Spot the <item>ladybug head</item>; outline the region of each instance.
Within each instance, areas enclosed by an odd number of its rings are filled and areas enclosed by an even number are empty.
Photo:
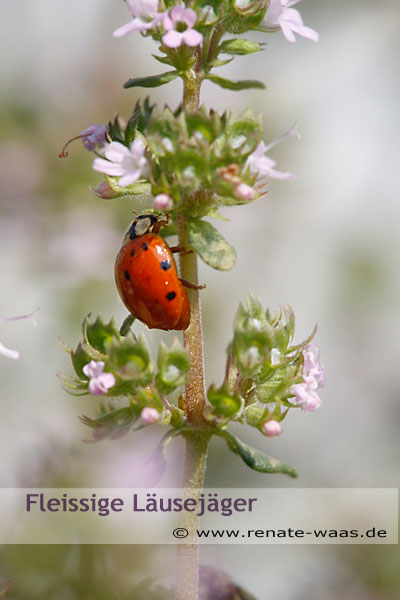
[[[132,240],[145,234],[149,232],[154,225],[155,225],[157,221],[157,217],[152,214],[145,214],[137,217],[131,224],[126,234],[125,239],[127,241]]]

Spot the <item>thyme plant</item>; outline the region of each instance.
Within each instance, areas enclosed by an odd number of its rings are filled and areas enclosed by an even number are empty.
[[[304,25],[299,12],[291,7],[300,0],[187,0],[125,0],[131,20],[113,33],[116,38],[135,32],[151,37],[158,45],[158,53],[152,56],[168,69],[156,76],[136,76],[126,81],[124,88],[155,88],[181,77],[184,97],[173,107],[155,107],[148,98],[138,102],[125,120],[118,116],[106,125],[91,125],[79,135],[87,150],[97,153],[92,168],[104,174],[105,180],[93,191],[102,198],[116,198],[148,195],[152,206],[146,213],[170,217],[165,234],[179,235],[180,273],[183,280],[198,285],[197,264],[199,258],[213,269],[228,270],[235,266],[236,251],[207,219],[221,219],[220,207],[242,207],[262,197],[269,178],[295,179],[291,173],[277,170],[275,161],[266,154],[282,139],[297,133],[293,128],[273,143],[264,144],[261,118],[248,109],[242,115],[229,110],[221,114],[199,102],[201,86],[206,79],[227,90],[264,89],[264,84],[256,80],[232,80],[218,75],[218,68],[238,57],[262,51],[266,33],[281,31],[289,42],[296,42],[295,33],[317,42],[319,34]],[[190,325],[183,333],[183,345],[175,336],[168,347],[161,342],[157,358],[151,357],[145,338],[132,331],[133,315],[119,328],[113,320],[84,318],[82,339],[75,349],[69,349],[75,377],[62,376],[65,385],[72,393],[97,395],[101,398],[97,416],[83,416],[82,420],[98,439],[129,432],[134,425],[147,426],[156,423],[167,429],[161,445],[165,448],[174,436],[183,436],[186,446],[182,489],[202,490],[209,442],[214,435],[225,440],[227,447],[252,469],[264,473],[282,473],[296,478],[295,468],[245,444],[228,430],[231,422],[254,428],[267,438],[281,435],[283,422],[291,409],[314,411],[322,404],[317,390],[324,385],[324,369],[319,361],[318,350],[312,343],[315,331],[302,343],[294,344],[295,318],[290,306],[282,306],[275,312],[265,309],[258,298],[251,296],[238,309],[233,326],[233,335],[227,347],[226,367],[222,385],[205,386],[200,290],[188,289],[191,311]],[[194,542],[178,546],[177,600],[194,600],[198,599],[198,547]],[[194,532],[198,517],[189,512],[185,517],[185,527]],[[259,31],[260,41],[256,42],[242,36],[249,31]]]

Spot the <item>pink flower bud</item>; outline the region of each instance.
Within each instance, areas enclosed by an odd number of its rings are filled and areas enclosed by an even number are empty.
[[[141,420],[144,425],[150,425],[155,423],[159,421],[160,417],[160,415],[158,411],[154,408],[149,407],[145,407],[142,411],[140,417]]]
[[[254,189],[250,186],[246,184],[242,183],[241,183],[236,186],[235,190],[235,194],[237,198],[247,201],[251,201],[254,197],[255,191],[254,193]]]
[[[266,421],[262,424],[262,433],[268,437],[275,437],[279,436],[282,432],[282,428],[279,422],[273,419]]]
[[[158,194],[154,199],[153,206],[154,210],[167,211],[171,209],[173,205],[173,201],[171,197],[164,193],[160,193],[162,194]]]
[[[110,199],[114,198],[118,196],[117,192],[114,191],[108,183],[107,181],[103,181],[103,182],[99,184],[97,188],[90,187],[90,190],[98,197],[105,199]]]

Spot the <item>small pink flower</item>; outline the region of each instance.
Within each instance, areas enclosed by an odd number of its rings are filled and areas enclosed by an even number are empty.
[[[81,136],[83,146],[89,151],[93,151],[99,146],[103,146],[105,142],[105,137],[107,129],[106,125],[92,124],[90,123],[88,128],[84,130],[80,133],[80,138]]]
[[[306,412],[312,412],[318,409],[322,405],[322,401],[318,395],[310,384],[305,382],[305,383],[296,384],[291,386],[290,391],[294,396],[293,403],[301,405],[302,410]]]
[[[171,209],[173,206],[173,200],[168,194],[162,193],[160,194],[159,194],[154,198],[153,207],[154,210],[166,211]]]
[[[282,180],[292,180],[296,178],[294,174],[287,172],[281,172],[274,169],[276,165],[276,161],[265,155],[265,152],[269,150],[272,146],[271,144],[267,146],[261,141],[254,152],[247,159],[246,167],[249,167],[252,174],[256,174],[260,177],[269,177]]]
[[[303,373],[303,382],[295,385],[291,386],[290,391],[294,396],[293,402],[300,405],[304,411],[309,412],[315,411],[322,405],[322,401],[316,391],[325,386],[325,367],[319,362],[319,352],[318,347],[312,344],[308,344],[303,351],[304,362]]]
[[[158,7],[159,3],[158,0],[127,0],[126,4],[129,11],[132,15],[134,17],[132,21],[122,26],[113,32],[114,37],[122,37],[134,31],[143,32],[154,27],[162,18],[164,13],[158,13]]]
[[[162,38],[163,43],[170,48],[177,48],[183,43],[191,47],[197,46],[202,43],[203,38],[202,34],[193,29],[197,19],[196,13],[192,9],[181,6],[174,6],[170,12],[170,14],[166,13],[163,18],[163,27],[166,32]]]
[[[311,381],[311,378],[315,380],[317,384],[317,389],[323,388],[325,384],[325,367],[320,363],[319,358],[319,350],[317,346],[313,344],[308,344],[305,348],[303,352],[304,362],[304,370],[303,377],[305,381]]]
[[[143,142],[140,138],[136,138],[132,143],[129,148],[118,142],[112,142],[106,146],[105,151],[106,159],[100,158],[96,158],[93,163],[93,169],[97,171],[101,172],[110,176],[119,177],[119,185],[123,187],[133,184],[137,180],[138,180],[146,169],[148,165],[147,161],[144,155],[145,151],[145,146]]]
[[[300,133],[296,130],[297,124],[294,124],[290,129],[268,145],[265,145],[263,141],[259,143],[255,151],[249,155],[246,162],[245,169],[250,168],[250,172],[254,175],[256,174],[259,178],[268,177],[284,180],[290,180],[297,179],[295,175],[291,173],[278,171],[274,169],[276,162],[264,154],[287,138],[294,135],[300,139]]]
[[[88,390],[90,394],[97,395],[101,395],[105,394],[115,385],[116,381],[115,377],[112,373],[104,372],[104,362],[92,360],[82,368],[83,372],[89,379]]]
[[[270,0],[270,2],[263,24],[268,30],[275,30],[280,27],[283,34],[289,42],[296,42],[295,34],[302,36],[315,42],[319,41],[319,34],[314,30],[304,25],[302,18],[299,11],[290,7],[301,1],[299,0]]]
[[[155,423],[159,421],[160,417],[160,413],[154,408],[149,407],[145,407],[142,411],[140,417],[141,420],[144,425],[150,425]]]
[[[240,199],[247,201],[249,201],[253,200],[255,194],[254,189],[250,186],[244,183],[239,183],[235,188],[235,196]]]
[[[279,422],[273,419],[266,421],[262,424],[262,433],[268,437],[275,437],[279,436],[282,432],[282,428]]]

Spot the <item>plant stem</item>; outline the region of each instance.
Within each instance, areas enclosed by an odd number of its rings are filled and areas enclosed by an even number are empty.
[[[201,426],[204,422],[203,413],[205,402],[204,359],[203,356],[203,337],[200,298],[199,290],[195,290],[187,289],[191,306],[191,317],[189,327],[183,332],[184,342],[184,347],[188,351],[190,358],[190,369],[187,375],[186,382],[186,396],[187,416],[190,423],[195,426]],[[180,259],[181,277],[197,286],[198,283],[197,255],[194,253],[182,253]],[[186,225],[183,218],[180,218],[178,223],[179,239],[179,246],[188,248],[186,229]]]
[[[196,535],[200,519],[195,512],[184,512],[180,520],[179,526],[188,530],[192,543],[183,543],[178,546],[177,576],[176,589],[176,600],[198,600],[199,576],[199,550]],[[183,482],[183,496],[198,499],[203,487],[207,456],[207,449],[210,435],[206,430],[192,432],[186,436],[186,443]]]
[[[184,332],[184,346],[190,357],[190,368],[186,380],[186,411],[188,422],[193,426],[193,430],[185,435],[185,459],[182,486],[184,495],[194,497],[199,496],[203,487],[207,456],[207,450],[210,434],[207,430],[203,414],[206,401],[206,396],[204,374],[203,337],[199,291],[189,289],[188,293],[191,306],[191,317],[189,326]],[[191,543],[178,545],[177,581],[176,586],[176,600],[198,600],[199,568],[199,551],[195,533],[198,527],[199,517],[193,512],[186,512],[182,515],[180,526],[186,529],[192,534]],[[194,70],[189,78],[184,80],[183,106],[185,110],[194,111],[198,109],[200,95],[201,77]],[[182,253],[180,259],[181,277],[194,284],[198,285],[197,257],[195,253]],[[186,223],[182,214],[178,220],[179,246],[188,249],[187,232]]]

